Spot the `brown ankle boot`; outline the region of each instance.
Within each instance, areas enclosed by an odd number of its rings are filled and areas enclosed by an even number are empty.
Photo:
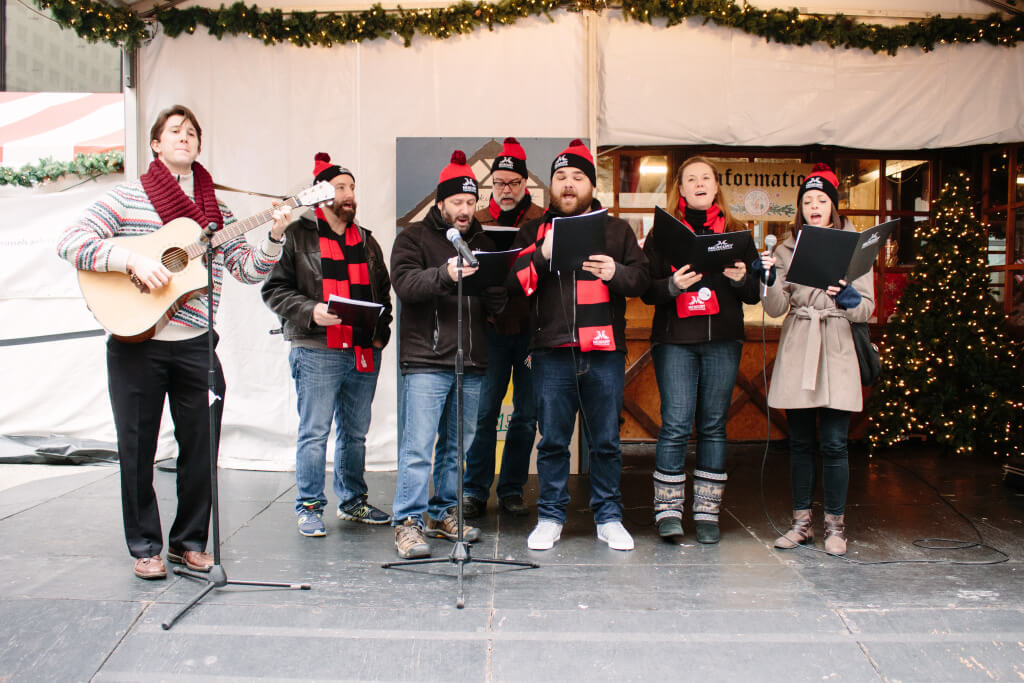
[[[838,515],[825,514],[825,548],[826,552],[836,555],[845,555],[847,550],[847,544],[844,515]]]
[[[794,548],[799,544],[813,543],[812,517],[810,508],[805,510],[793,510],[793,520],[791,529],[775,541],[774,547],[781,549],[790,549]]]

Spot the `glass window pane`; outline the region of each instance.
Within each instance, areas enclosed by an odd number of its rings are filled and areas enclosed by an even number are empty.
[[[610,208],[614,206],[614,190],[613,177],[614,157],[611,155],[603,155],[598,157],[596,170],[597,172],[597,186],[595,194],[596,199],[600,202],[603,207]]]
[[[989,292],[995,301],[1001,303],[1004,301],[1005,286],[1005,281],[1006,271],[992,271],[990,274]]]
[[[1006,261],[1006,225],[1007,216],[1005,211],[997,211],[990,214],[988,220],[989,225],[988,232],[988,262],[990,266],[999,265],[1005,265]]]
[[[1024,201],[1024,146],[1022,146],[1017,148],[1017,167],[1015,177],[1016,201],[1020,202]]]
[[[885,252],[886,265],[890,266],[897,265],[914,265],[920,245],[919,241],[914,238],[914,233],[920,222],[927,222],[927,217],[916,217],[904,216],[899,218],[900,224],[898,228],[886,245]]]
[[[666,201],[667,157],[663,155],[624,156],[620,156],[619,206],[626,208],[652,208],[659,205],[664,206]]]
[[[650,231],[653,225],[654,217],[654,213],[620,213],[619,217],[629,223],[638,241],[642,241]]]
[[[878,211],[878,194],[879,161],[871,159],[838,159],[836,166],[837,175],[840,181],[839,192],[840,199],[839,206],[840,211],[847,210],[863,210]],[[855,219],[854,223],[861,229],[873,226],[876,222],[869,219],[867,224],[862,227]]]
[[[990,168],[988,169],[989,179],[989,205],[993,206],[1007,204],[1008,174],[1008,154],[1005,150],[1001,152],[992,154],[989,158],[989,162]]]
[[[1014,244],[1013,255],[1015,263],[1024,263],[1024,209],[1019,209],[1015,211]]]
[[[904,212],[904,211],[927,212],[929,208],[930,186],[929,188],[930,166],[928,161],[910,160],[887,160],[886,165],[887,201],[887,211]]]

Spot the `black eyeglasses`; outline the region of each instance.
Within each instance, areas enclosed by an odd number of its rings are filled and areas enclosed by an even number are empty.
[[[494,180],[492,183],[493,189],[499,192],[503,191],[507,187],[514,191],[518,190],[524,181],[523,179],[518,179],[510,182],[506,182],[498,180]]]

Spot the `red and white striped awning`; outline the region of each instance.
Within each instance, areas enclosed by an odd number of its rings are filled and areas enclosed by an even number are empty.
[[[36,163],[41,159],[49,157],[57,161],[71,161],[77,153],[92,153],[124,149],[124,118],[123,95],[119,93],[90,94],[86,93],[34,93],[0,92],[0,165],[14,167]]]

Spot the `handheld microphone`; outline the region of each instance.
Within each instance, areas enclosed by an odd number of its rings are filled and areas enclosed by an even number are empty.
[[[477,267],[479,262],[472,252],[468,245],[457,228],[453,227],[447,230],[446,237],[455,248],[464,261],[465,265],[472,267]]]
[[[765,237],[765,247],[770,256],[777,244],[777,238],[775,234],[770,234]],[[762,297],[767,295],[769,273],[766,270],[763,274],[764,281],[763,286],[763,292]]]

